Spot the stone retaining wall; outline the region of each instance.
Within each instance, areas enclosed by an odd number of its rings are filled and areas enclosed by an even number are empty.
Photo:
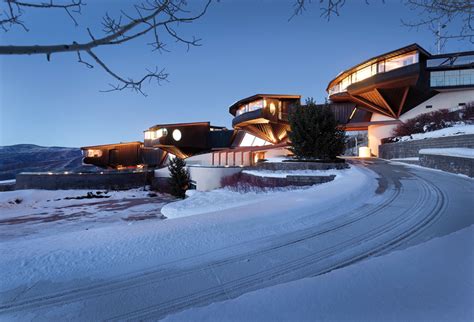
[[[323,176],[317,176],[295,175],[289,175],[285,177],[270,177],[258,176],[246,173],[241,173],[240,175],[241,181],[248,182],[255,186],[262,187],[274,187],[297,186],[312,186],[310,185],[325,183],[334,180],[335,175]]]
[[[284,170],[318,170],[339,169],[345,169],[349,167],[348,163],[343,162],[337,163],[330,163],[308,162],[261,162],[256,165],[256,167],[251,167],[248,169],[260,169],[273,171]]]
[[[128,172],[118,171],[116,172],[90,173],[71,173],[67,174],[59,173],[21,173],[16,176],[16,182],[15,189],[43,189],[48,190],[71,189],[95,189],[118,190],[124,190],[141,187],[151,181],[152,172]]]
[[[457,157],[440,155],[430,154],[420,154],[420,165],[426,167],[437,169],[453,173],[458,173],[466,175],[470,177],[474,177],[474,159],[470,158]]]
[[[419,150],[429,148],[446,148],[461,147],[474,148],[474,134],[469,135],[464,135],[443,137],[426,139],[384,144],[379,146],[379,157],[385,159],[416,157],[419,155]]]

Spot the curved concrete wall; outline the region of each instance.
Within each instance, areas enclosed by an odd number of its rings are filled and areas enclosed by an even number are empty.
[[[191,178],[196,184],[196,190],[201,191],[207,191],[219,188],[221,187],[221,182],[222,178],[238,173],[242,171],[242,167],[222,167],[192,166],[188,166]]]

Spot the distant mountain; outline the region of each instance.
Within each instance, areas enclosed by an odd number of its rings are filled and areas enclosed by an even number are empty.
[[[46,147],[29,144],[19,144],[8,146],[0,146],[0,180],[14,179],[16,174],[22,172],[68,171],[97,171],[97,167],[89,166],[82,165],[82,154],[80,148],[56,147]]]

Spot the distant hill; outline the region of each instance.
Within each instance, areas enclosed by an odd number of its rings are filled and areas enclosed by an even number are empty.
[[[0,146],[0,180],[14,179],[16,174],[22,172],[68,171],[96,171],[97,168],[90,166],[84,166],[82,163],[82,154],[80,148],[56,147],[46,147],[29,144],[19,144],[8,146]]]

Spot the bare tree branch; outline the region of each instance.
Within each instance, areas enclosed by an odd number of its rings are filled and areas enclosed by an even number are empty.
[[[82,8],[86,4],[81,0],[68,0],[64,3],[58,3],[53,0],[49,0],[49,2],[42,2],[40,3],[27,1],[9,0],[2,0],[5,2],[7,9],[3,11],[2,15],[6,17],[0,21],[0,25],[4,31],[8,31],[12,27],[15,25],[20,25],[24,30],[29,31],[25,24],[19,19],[24,13],[24,9],[32,8],[37,9],[63,9],[71,19],[74,22],[75,26],[79,26],[75,18],[72,13],[80,14]]]
[[[424,18],[410,22],[402,20],[403,24],[408,27],[417,29],[421,27],[426,27],[433,33],[438,40],[440,48],[443,48],[448,39],[466,40],[474,44],[474,0],[405,0],[405,4],[412,10],[417,12]],[[452,24],[455,31],[453,32],[451,28]]]
[[[474,44],[474,0],[404,0],[404,4],[410,9],[417,12],[420,19],[409,22],[402,20],[403,24],[408,27],[417,29],[421,27],[426,27],[433,33],[442,47],[450,39],[466,40]],[[339,16],[341,10],[347,2],[344,0],[294,0],[293,7],[293,12],[290,19],[305,12],[307,6],[313,2],[318,2],[320,7],[322,17],[328,20],[333,16]],[[365,4],[369,4],[369,0],[365,0]],[[386,0],[378,0],[384,2]]]
[[[166,72],[157,68],[153,71],[147,69],[147,74],[137,81],[130,78],[125,78],[112,71],[92,50],[105,46],[109,47],[126,43],[132,40],[137,39],[149,34],[153,40],[147,44],[152,46],[153,51],[167,51],[165,43],[160,35],[166,35],[177,42],[185,44],[188,51],[191,46],[201,46],[198,38],[187,39],[179,34],[174,26],[183,23],[190,23],[200,18],[207,12],[212,0],[205,0],[204,6],[197,14],[193,15],[185,9],[187,0],[146,0],[134,5],[135,16],[121,10],[121,16],[113,17],[106,13],[102,19],[102,37],[95,37],[90,28],[86,28],[90,41],[79,43],[75,41],[63,44],[45,45],[0,45],[0,55],[32,55],[43,54],[47,56],[48,62],[53,53],[64,53],[73,52],[77,53],[78,61],[91,69],[94,65],[85,61],[81,58],[81,52],[85,52],[93,59],[95,64],[99,66],[120,83],[116,85],[111,85],[113,90],[131,89],[144,95],[142,88],[143,84],[155,81],[159,84],[169,76]],[[59,4],[51,0],[47,3],[20,2],[16,0],[4,0],[6,7],[5,12],[9,12],[8,17],[12,19],[9,24],[23,24],[18,18],[23,14],[23,8],[63,8],[70,14],[70,9],[77,13],[84,4],[81,0],[71,0],[66,4]]]

